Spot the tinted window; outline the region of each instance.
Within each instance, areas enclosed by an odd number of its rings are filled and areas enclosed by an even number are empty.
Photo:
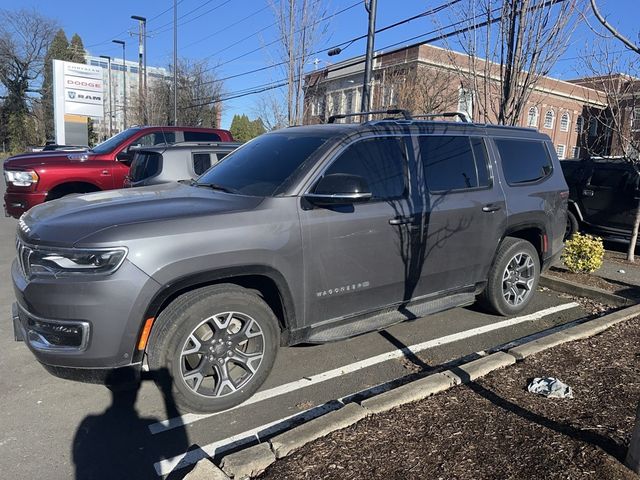
[[[606,168],[596,166],[592,174],[589,185],[609,188],[624,188],[627,176],[622,169]]]
[[[402,197],[405,192],[405,151],[402,138],[396,137],[382,137],[360,141],[348,147],[328,169],[324,175],[343,173],[361,176],[367,181],[373,200],[387,200]]]
[[[200,175],[206,171],[211,165],[211,158],[209,153],[193,153],[193,165],[194,171],[196,175]]]
[[[213,183],[243,194],[258,196],[270,196],[278,194],[279,190],[307,159],[328,140],[324,137],[314,137],[307,135],[298,135],[284,132],[264,135],[258,137],[228,155],[223,162],[218,163],[199,179],[199,183]]]
[[[94,147],[91,151],[97,153],[101,154],[110,152],[117,147],[123,142],[137,133],[141,129],[133,127],[123,131],[115,135],[103,142]]]
[[[517,140],[511,139],[495,139],[495,143],[498,149],[501,159],[502,167],[507,183],[511,185],[536,181],[548,176],[552,171],[552,163],[547,149],[544,143],[540,141]]]
[[[162,157],[160,154],[153,152],[139,152],[135,157],[130,168],[129,177],[135,182],[149,178],[158,174],[160,170]]]
[[[214,142],[222,140],[219,135],[215,133],[211,132],[184,131],[184,141],[189,142]]]
[[[219,161],[226,157],[230,152],[220,152],[216,154],[217,156],[217,161]]]
[[[428,188],[431,192],[469,189],[488,186],[489,182],[485,150],[481,139],[473,139],[473,143],[468,137],[450,136],[421,136],[419,140],[422,163]],[[476,156],[478,165],[476,167]]]

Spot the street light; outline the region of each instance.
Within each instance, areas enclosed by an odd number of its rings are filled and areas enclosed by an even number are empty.
[[[124,129],[128,128],[127,127],[127,103],[126,80],[126,76],[127,72],[126,65],[126,61],[125,56],[126,58],[125,48],[126,46],[125,41],[119,40],[112,40],[113,43],[117,44],[122,45],[123,55],[122,53],[123,75],[123,88],[124,92],[123,105],[123,114],[124,122],[123,120]]]
[[[109,108],[109,137],[113,136],[113,128],[112,121],[113,113],[112,92],[111,61],[111,57],[104,55],[100,55],[100,58],[106,59],[108,63],[108,86]]]
[[[147,56],[146,51],[146,18],[141,16],[132,15],[131,18],[139,22],[139,96],[140,98],[143,121],[146,125],[147,121],[147,71],[146,60]],[[143,68],[143,58],[144,60],[144,71]],[[144,85],[143,82],[143,77],[144,79]]]

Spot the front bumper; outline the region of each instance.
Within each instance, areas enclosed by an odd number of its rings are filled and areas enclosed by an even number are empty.
[[[139,363],[141,356],[136,347],[144,320],[145,310],[161,286],[126,259],[121,267],[112,275],[91,277],[83,275],[26,279],[16,260],[12,266],[12,279],[17,302],[13,316],[15,338],[24,341],[40,363],[48,367],[80,369],[111,369]]]
[[[47,196],[47,192],[15,192],[7,191],[4,195],[4,204],[5,216],[11,216],[18,219],[24,212],[37,205],[45,202]]]

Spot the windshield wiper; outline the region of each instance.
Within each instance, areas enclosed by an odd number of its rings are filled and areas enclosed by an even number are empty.
[[[236,190],[218,184],[212,183],[200,183],[192,180],[191,184],[190,185],[192,186],[208,188],[215,190],[221,191],[227,193],[236,193]]]

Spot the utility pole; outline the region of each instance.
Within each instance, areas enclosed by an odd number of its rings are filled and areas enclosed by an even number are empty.
[[[361,105],[361,112],[370,111],[371,89],[371,80],[372,68],[374,45],[375,27],[377,7],[377,0],[365,0],[365,7],[369,14],[367,41],[365,66]]]
[[[177,19],[177,0],[174,0],[173,13],[174,13],[173,30],[173,41],[174,45],[173,52],[173,67],[174,101],[174,125],[177,125],[177,90],[178,86],[177,77]]]
[[[112,40],[113,43],[117,44],[122,45],[123,53],[122,57],[123,75],[123,88],[124,92],[123,105],[123,124],[125,130],[127,127],[127,98],[126,79],[127,75],[126,58],[126,54],[125,49],[126,45],[124,41],[120,40]]]
[[[139,91],[139,113],[143,124],[147,125],[147,101],[146,78],[146,18],[140,16],[134,15],[130,17],[139,22],[139,67],[138,71]],[[144,69],[143,66],[143,58],[144,60]]]
[[[108,63],[108,85],[109,107],[109,137],[113,136],[113,109],[112,82],[111,61],[111,57],[104,55],[100,55],[100,58],[106,59]]]

